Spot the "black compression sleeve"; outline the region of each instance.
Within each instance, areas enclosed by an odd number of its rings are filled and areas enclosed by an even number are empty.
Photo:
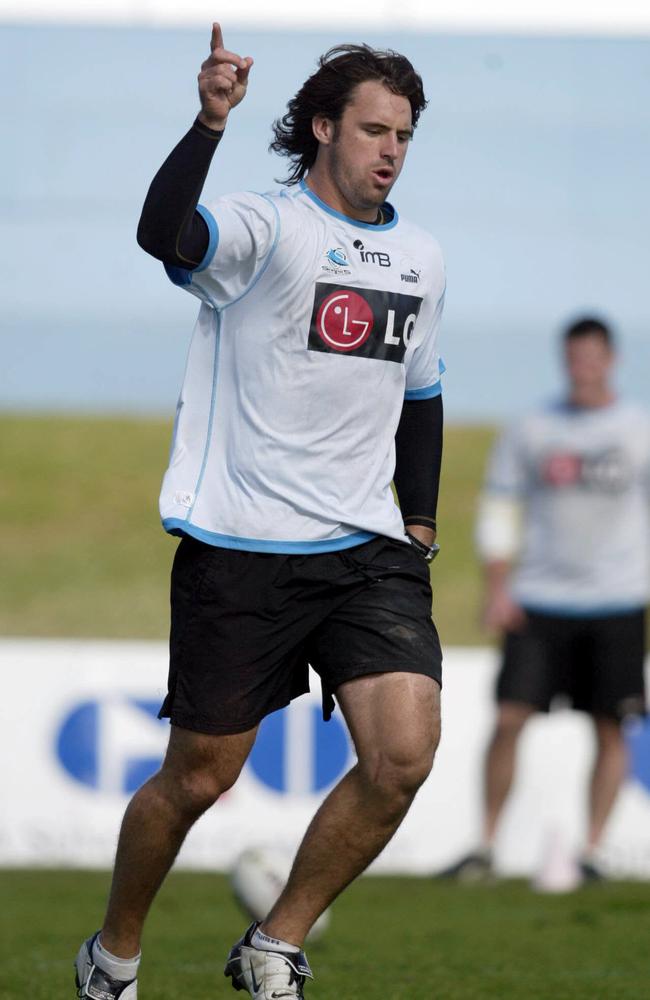
[[[405,525],[418,524],[435,528],[443,442],[443,411],[442,396],[438,395],[430,399],[409,401],[404,402],[400,421],[396,435],[396,464],[394,481]]]
[[[223,133],[208,128],[197,119],[190,130],[180,141],[167,158],[153,179],[144,204],[137,232],[138,243],[148,253],[167,264],[190,269],[196,267],[204,257],[209,245],[208,227],[196,208],[212,158]]]

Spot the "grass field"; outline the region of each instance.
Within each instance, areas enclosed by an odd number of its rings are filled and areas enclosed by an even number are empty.
[[[562,897],[538,896],[522,883],[505,882],[493,887],[458,887],[422,879],[362,878],[336,903],[331,931],[309,950],[317,981],[307,989],[307,1000],[642,1000],[650,995],[650,965],[646,952],[650,884],[601,885]],[[170,427],[162,421],[0,417],[0,497],[3,509],[0,540],[4,570],[0,577],[0,631],[6,635],[164,638],[167,632],[169,567],[175,543],[160,529],[156,500],[167,452]],[[108,883],[107,873],[0,870],[0,1000],[72,1000],[74,990],[71,964],[82,937],[92,932],[101,920]],[[211,1000],[236,996],[222,975],[223,959],[245,923],[230,896],[224,876],[180,872],[171,874],[155,904],[146,931],[140,991],[141,1000]],[[447,645],[485,642],[478,625],[479,577],[471,546],[474,505],[492,432],[489,428],[450,427],[447,431],[443,482],[439,513],[442,554],[433,567],[436,621]]]
[[[159,524],[157,498],[169,448],[170,426],[166,421],[124,419],[0,416],[0,499],[3,511],[0,535],[3,569],[0,579],[0,634],[15,636],[162,638],[167,635],[169,567],[176,542],[165,535]],[[447,427],[444,466],[439,512],[441,555],[433,566],[435,616],[444,644],[473,644],[486,641],[478,626],[479,578],[472,550],[472,524],[476,497],[492,432],[489,428]]]
[[[326,936],[307,950],[317,979],[307,988],[306,1000],[549,1000],[642,1000],[650,995],[647,932],[650,885],[626,884],[589,887],[568,896],[538,896],[521,883],[503,883],[494,887],[458,887],[422,879],[363,877],[335,905],[332,924]],[[0,1000],[71,1000],[75,995],[71,965],[82,937],[91,933],[100,920],[109,877],[103,872],[0,871]],[[223,876],[180,872],[172,874],[154,905],[143,945],[144,957],[138,986],[142,1000],[215,1000],[236,995],[221,973],[225,954],[246,923],[232,901]]]

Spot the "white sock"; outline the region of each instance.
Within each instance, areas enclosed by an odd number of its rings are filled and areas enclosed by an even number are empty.
[[[121,981],[130,981],[136,978],[141,956],[139,952],[134,958],[124,959],[113,955],[103,947],[99,935],[93,944],[91,957],[94,964],[112,978]]]
[[[292,953],[298,953],[300,948],[287,942],[268,936],[258,927],[254,933],[251,940],[251,945],[256,949],[268,951],[280,951]]]

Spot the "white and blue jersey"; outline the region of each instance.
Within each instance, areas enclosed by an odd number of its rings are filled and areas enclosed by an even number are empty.
[[[169,466],[162,485],[160,507],[164,528],[173,534],[188,534],[213,545],[261,552],[310,553],[353,547],[378,534],[404,540],[404,525],[390,488],[395,464],[395,437],[404,399],[427,399],[440,393],[441,361],[438,352],[438,336],[444,296],[444,270],[439,246],[429,234],[395,215],[383,226],[352,220],[328,207],[305,184],[268,195],[245,193],[226,196],[199,208],[210,229],[210,246],[202,263],[191,272],[168,267],[170,278],[202,300],[178,406]]]
[[[561,402],[545,406],[514,423],[498,440],[488,469],[486,494],[513,498],[523,505],[523,532],[521,548],[511,579],[511,592],[520,605],[551,614],[605,615],[637,610],[646,605],[650,592],[650,414],[638,405],[618,401],[602,407],[578,408]]]

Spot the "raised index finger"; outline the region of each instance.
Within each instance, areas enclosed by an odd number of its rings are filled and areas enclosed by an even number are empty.
[[[213,50],[207,62],[212,65],[228,64],[236,68],[238,72],[247,68],[247,61],[237,54],[222,48]]]
[[[217,48],[223,48],[223,37],[221,28],[219,22],[214,22],[212,26],[212,31],[210,47],[212,52]]]

